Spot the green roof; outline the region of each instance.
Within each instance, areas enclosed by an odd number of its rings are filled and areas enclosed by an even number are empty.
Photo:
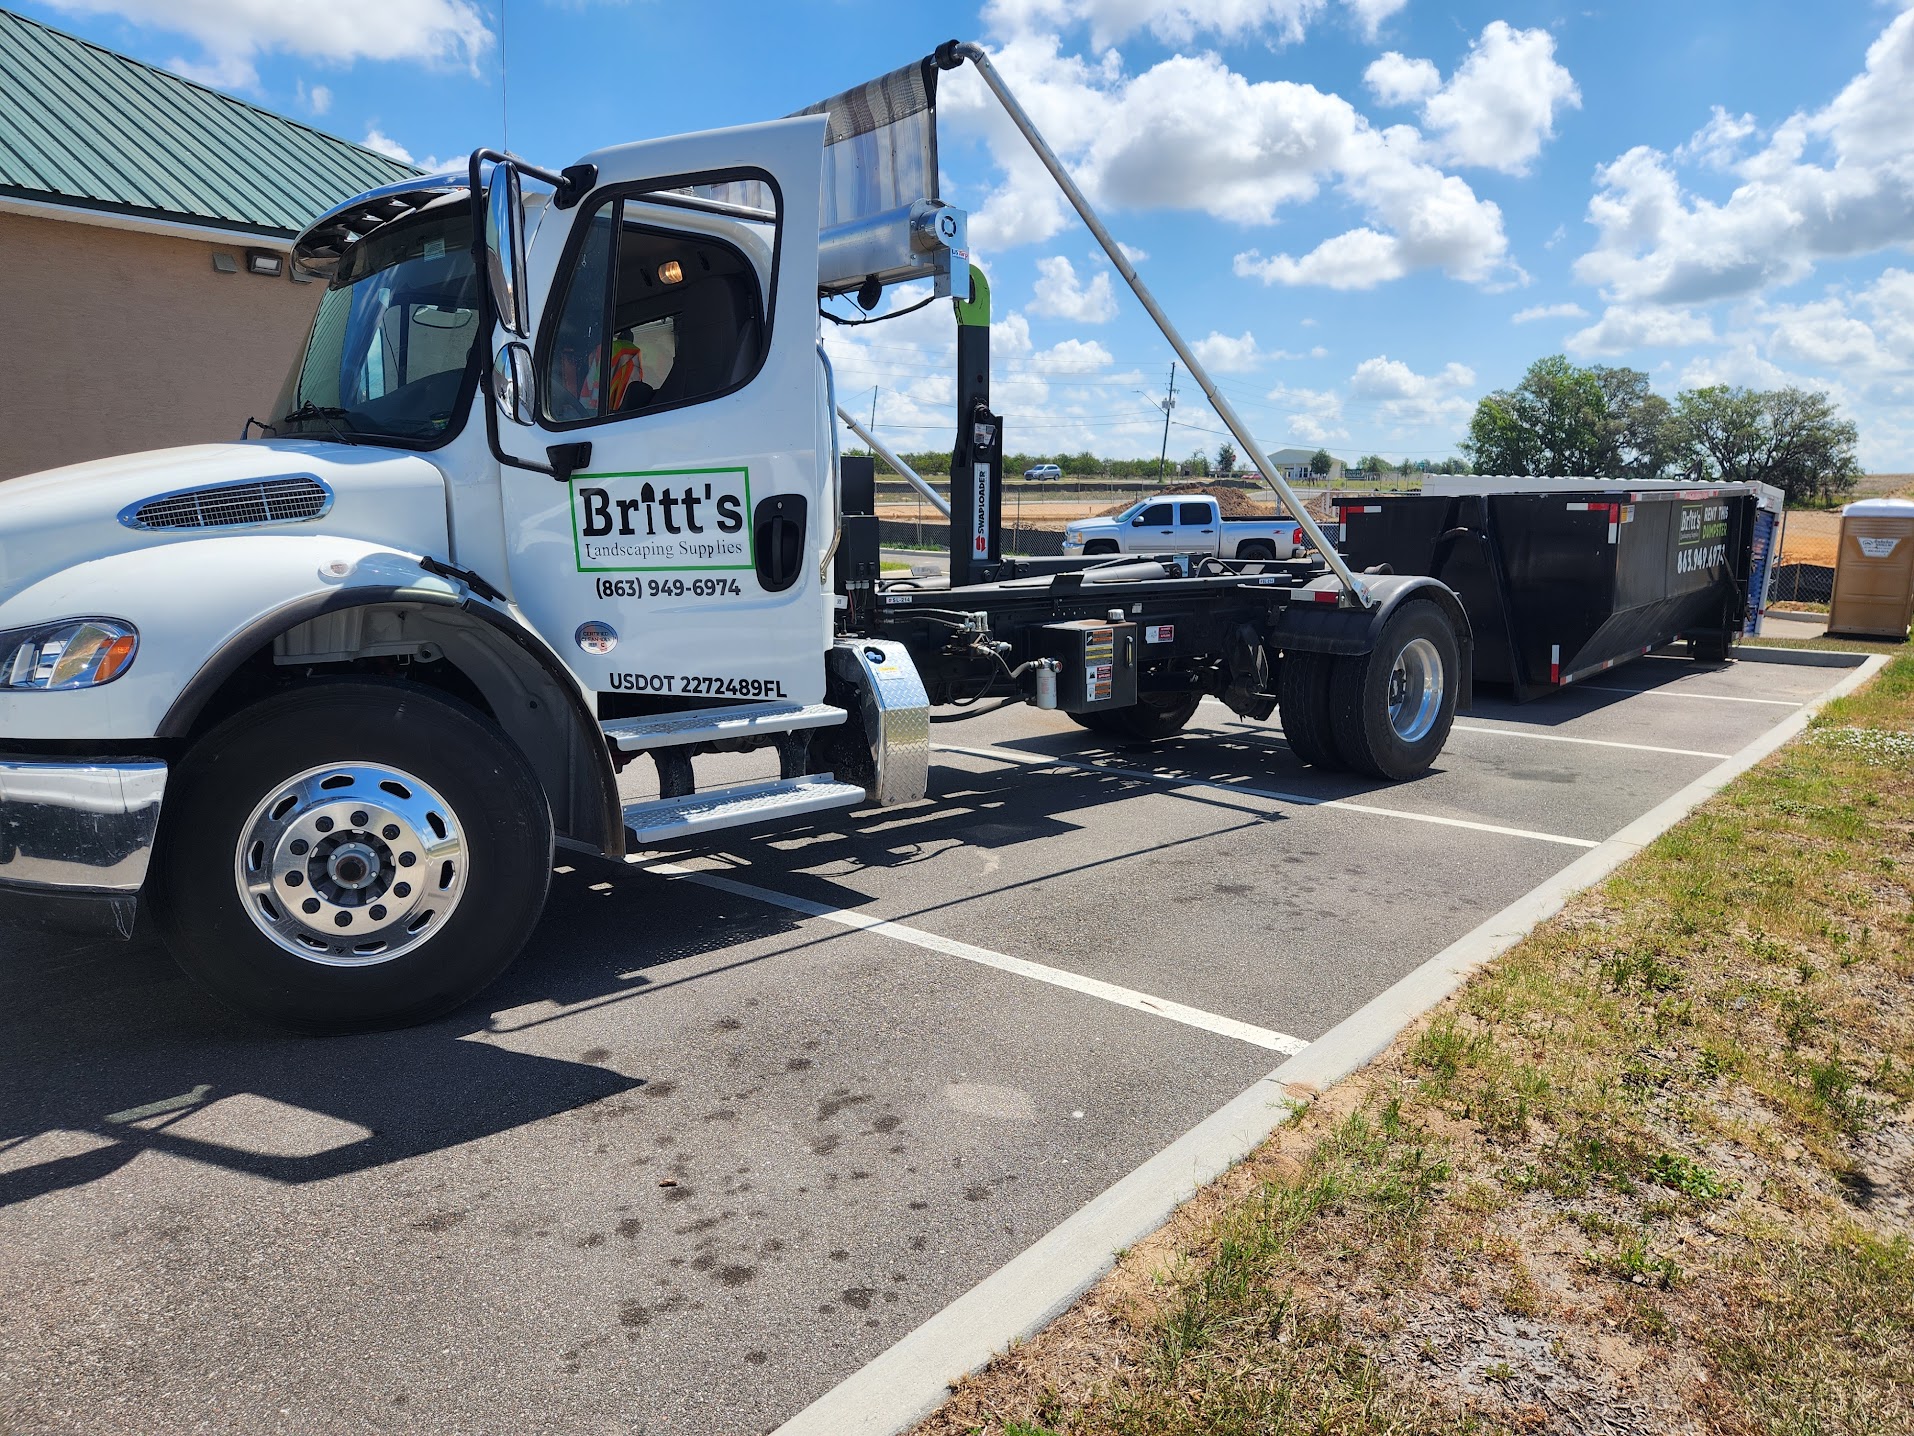
[[[290,239],[314,217],[349,197],[418,173],[413,167],[15,14],[0,9],[0,195]]]

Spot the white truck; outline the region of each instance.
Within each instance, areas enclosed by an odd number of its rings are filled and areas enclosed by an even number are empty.
[[[296,239],[295,260],[326,284],[264,438],[129,455],[0,484],[0,891],[30,920],[64,909],[128,934],[143,909],[183,968],[219,997],[268,1021],[319,1032],[411,1024],[468,999],[511,963],[539,920],[557,848],[620,862],[710,833],[923,799],[933,709],[962,718],[980,698],[1027,702],[1139,738],[1173,734],[1208,693],[1259,719],[1281,706],[1290,747],[1305,760],[1401,780],[1427,770],[1471,684],[1469,626],[1452,592],[1429,579],[1353,574],[1307,520],[1313,554],[1287,563],[1004,561],[999,551],[1003,424],[988,408],[988,294],[964,247],[965,217],[936,198],[935,89],[938,71],[974,63],[1253,457],[1253,442],[978,48],[950,42],[924,61],[780,122],[605,148],[558,172],[482,148],[460,173],[421,177],[356,197],[317,219]],[[832,374],[819,340],[820,297],[876,308],[885,285],[925,277],[954,301],[960,365],[950,587],[892,586],[880,579],[870,461],[838,457]],[[762,775],[710,788],[710,754],[758,753]],[[656,765],[656,797],[622,801],[619,771],[640,758]]]
[[[1061,550],[1065,555],[1094,557],[1121,554],[1193,554],[1243,560],[1291,559],[1302,547],[1302,532],[1295,520],[1224,520],[1215,497],[1197,494],[1175,494],[1143,499],[1114,516],[1076,520],[1067,523]]]

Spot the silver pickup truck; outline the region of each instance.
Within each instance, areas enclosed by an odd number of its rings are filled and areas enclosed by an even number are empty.
[[[1169,495],[1141,500],[1114,517],[1073,520],[1066,527],[1062,551],[1066,556],[1189,553],[1244,560],[1278,560],[1292,558],[1300,542],[1297,523],[1288,519],[1252,520],[1223,520],[1216,500],[1208,495]]]

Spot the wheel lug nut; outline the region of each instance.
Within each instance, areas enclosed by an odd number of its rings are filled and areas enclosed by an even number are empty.
[[[396,841],[400,836],[400,829],[397,825],[388,824],[382,830],[382,835],[385,840],[390,841]]]
[[[375,905],[369,908],[369,916],[375,921],[383,921],[387,916],[387,909],[382,905]]]
[[[408,852],[399,855],[398,861],[400,866],[408,868],[414,866],[417,860],[416,855]]]
[[[309,915],[318,913],[322,905],[318,899],[314,898],[307,898],[302,905],[302,910]]]
[[[302,874],[296,871],[293,871],[286,874],[283,881],[290,887],[297,887],[301,885],[303,880]]]
[[[392,891],[394,897],[403,899],[409,896],[412,890],[409,884],[402,882],[395,884]]]
[[[325,817],[321,817],[316,820],[315,826],[319,832],[326,833],[333,831],[334,823],[330,818]]]
[[[369,821],[369,815],[363,811],[355,811],[351,816],[351,822],[354,827],[363,828]]]
[[[334,919],[335,925],[342,928],[349,927],[352,921],[352,915],[348,912],[340,912]]]
[[[310,846],[305,840],[294,840],[289,846],[289,852],[295,856],[303,856],[310,850]]]

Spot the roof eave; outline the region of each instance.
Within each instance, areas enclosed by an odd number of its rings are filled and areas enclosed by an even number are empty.
[[[217,218],[117,205],[83,198],[0,186],[0,212],[57,221],[211,242],[242,243],[256,247],[290,251],[295,231],[267,226],[250,226]]]

